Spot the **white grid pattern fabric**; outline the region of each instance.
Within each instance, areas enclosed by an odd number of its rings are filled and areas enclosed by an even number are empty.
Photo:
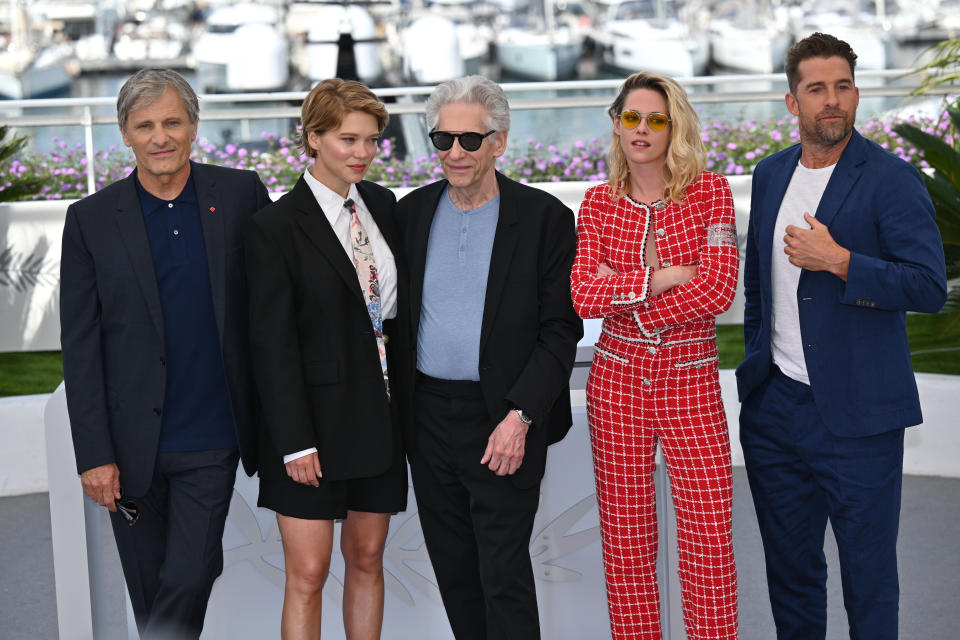
[[[677,517],[679,569],[687,634],[691,640],[733,639],[737,637],[737,587],[732,542],[732,489],[729,437],[719,387],[714,317],[730,306],[736,287],[738,265],[732,196],[724,177],[704,171],[681,204],[671,203],[660,209],[638,204],[627,198],[611,203],[604,184],[587,191],[578,222],[578,248],[572,276],[573,303],[582,316],[605,318],[587,386],[588,419],[590,423],[612,636],[616,639],[660,639],[660,610],[656,574],[657,534],[653,471],[657,442],[662,445],[670,477]],[[647,233],[655,233],[658,256],[662,265],[698,264],[698,274],[691,281],[655,298],[646,294],[651,271],[644,262]],[[596,267],[601,260],[620,271],[622,275],[596,278]]]
[[[739,262],[735,239],[735,218],[732,195],[727,180],[718,174],[704,171],[696,182],[690,186],[682,204],[670,202],[662,209],[639,204],[627,197],[612,203],[606,183],[587,190],[578,215],[578,247],[571,280],[574,307],[583,318],[605,318],[604,325],[616,326],[637,324],[642,330],[653,333],[697,321],[707,321],[712,326],[714,318],[731,306],[735,294]],[[662,267],[696,264],[699,272],[693,279],[658,296],[648,296],[648,283],[652,270],[646,266],[644,252],[647,233],[655,233],[657,253]],[[596,278],[597,266],[602,260],[619,271],[619,275]]]

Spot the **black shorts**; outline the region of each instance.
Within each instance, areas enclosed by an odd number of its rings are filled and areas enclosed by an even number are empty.
[[[258,505],[286,516],[314,520],[345,519],[348,510],[373,513],[396,513],[407,509],[407,465],[400,446],[396,448],[393,462],[386,472],[378,476],[337,480],[320,479],[318,487],[297,483],[287,476],[265,479],[261,476]]]

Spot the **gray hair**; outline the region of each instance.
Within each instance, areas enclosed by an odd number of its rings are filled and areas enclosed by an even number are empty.
[[[487,113],[484,123],[488,130],[508,131],[510,127],[509,103],[503,90],[499,85],[480,75],[473,75],[451,80],[438,85],[427,100],[425,107],[425,118],[429,130],[433,131],[437,126],[440,108],[448,103],[461,102],[479,104],[484,107]]]
[[[187,81],[178,73],[172,69],[156,68],[147,68],[139,71],[129,78],[122,86],[117,99],[117,108],[118,122],[121,129],[125,130],[129,115],[133,110],[149,104],[161,97],[166,92],[167,88],[172,86],[179,94],[189,117],[191,123],[197,123],[199,115],[199,103],[197,95]]]

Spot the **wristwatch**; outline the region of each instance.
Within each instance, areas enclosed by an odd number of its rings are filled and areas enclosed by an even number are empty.
[[[533,419],[520,408],[515,408],[511,410],[516,412],[518,416],[523,423],[528,425],[533,423]]]

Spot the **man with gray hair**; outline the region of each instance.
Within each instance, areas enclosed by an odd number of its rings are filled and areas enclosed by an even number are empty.
[[[250,475],[256,471],[257,414],[247,348],[247,311],[242,244],[242,220],[269,203],[268,193],[256,173],[190,162],[190,152],[198,130],[198,97],[176,71],[145,68],[129,78],[118,93],[118,120],[122,137],[137,159],[131,175],[69,206],[65,220],[61,265],[61,336],[65,385],[78,471],[86,495],[108,509],[138,628],[144,638],[198,638],[212,585],[222,570],[222,536],[239,457]]]
[[[569,283],[576,245],[573,212],[550,194],[510,180],[495,170],[495,160],[505,152],[510,121],[508,102],[500,86],[478,75],[439,84],[426,103],[426,121],[446,179],[413,191],[399,202],[397,212],[409,261],[411,287],[409,300],[417,367],[412,428],[407,445],[422,530],[453,633],[457,639],[540,638],[538,611],[529,547],[548,445],[562,439],[572,423],[568,383],[583,325],[572,307]]]

